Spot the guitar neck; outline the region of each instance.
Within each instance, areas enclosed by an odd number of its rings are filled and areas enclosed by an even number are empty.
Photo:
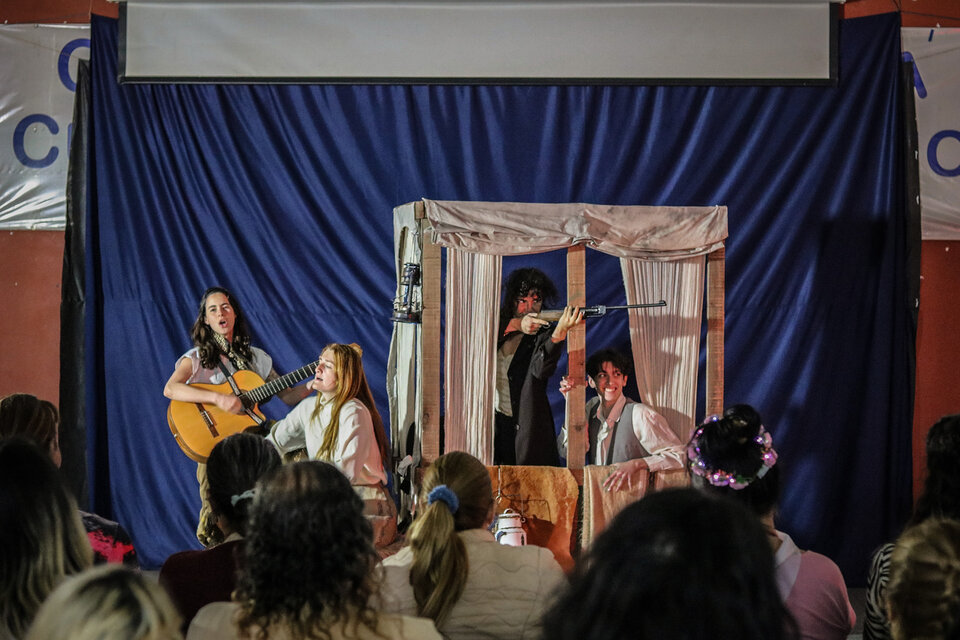
[[[241,397],[246,398],[254,404],[259,404],[265,400],[282,391],[315,374],[318,363],[318,361],[307,364],[296,370],[279,377],[264,384],[244,392]]]

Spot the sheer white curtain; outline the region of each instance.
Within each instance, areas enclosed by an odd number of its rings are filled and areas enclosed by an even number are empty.
[[[444,451],[466,451],[488,465],[493,464],[493,436],[497,325],[502,259],[499,255],[472,253],[449,247],[447,253],[446,307],[445,322],[445,404]]]
[[[684,443],[690,436],[695,417],[700,335],[704,290],[705,256],[697,256],[680,260],[666,261],[651,261],[622,258],[621,265],[628,304],[666,301],[667,307],[630,310],[629,323],[634,365],[640,398],[663,416]]]

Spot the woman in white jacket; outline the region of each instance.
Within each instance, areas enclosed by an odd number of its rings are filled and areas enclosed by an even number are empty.
[[[386,487],[387,479],[384,463],[389,460],[389,445],[384,425],[373,398],[362,363],[362,350],[359,345],[334,343],[326,346],[321,353],[314,378],[306,387],[318,391],[316,398],[306,398],[290,411],[287,416],[273,425],[268,439],[283,454],[305,447],[309,458],[327,461],[333,464],[348,478],[365,505],[365,513],[374,529],[374,545],[379,548],[389,545],[397,538],[396,506]]]
[[[463,452],[452,452],[438,458],[426,471],[421,490],[418,515],[408,532],[409,546],[384,561],[383,607],[388,611],[431,618],[444,636],[453,640],[475,638],[534,638],[540,635],[539,620],[551,594],[562,581],[563,572],[550,550],[535,546],[511,547],[498,544],[488,529],[495,513],[489,472],[479,460]]]

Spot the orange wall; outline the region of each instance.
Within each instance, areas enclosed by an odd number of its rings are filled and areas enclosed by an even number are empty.
[[[57,231],[5,231],[0,231],[0,331],[0,397],[16,392],[27,392],[59,404],[59,354],[61,279],[64,233]]]
[[[842,14],[844,18],[853,18],[882,13],[887,13],[900,11],[902,27],[932,27],[938,24],[943,27],[960,27],[960,3],[955,0],[851,0],[842,5]]]
[[[4,0],[0,5],[0,22],[7,23],[89,23],[91,13],[113,17],[118,17],[118,4],[104,0]]]
[[[960,413],[960,375],[957,370],[960,359],[960,332],[958,328],[958,296],[960,292],[960,241],[926,241],[922,244],[921,267],[920,307],[917,348],[917,384],[914,423],[914,494],[918,494],[922,484],[922,471],[925,467],[925,438],[930,426],[946,414]]]

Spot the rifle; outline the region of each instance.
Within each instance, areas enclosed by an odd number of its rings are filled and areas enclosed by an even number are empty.
[[[649,303],[607,306],[605,305],[597,305],[580,308],[584,318],[595,317],[599,317],[605,315],[608,310],[625,309],[653,308],[666,306],[665,300],[661,300],[655,303]],[[539,318],[551,322],[558,321],[564,310],[544,310],[535,316]]]

